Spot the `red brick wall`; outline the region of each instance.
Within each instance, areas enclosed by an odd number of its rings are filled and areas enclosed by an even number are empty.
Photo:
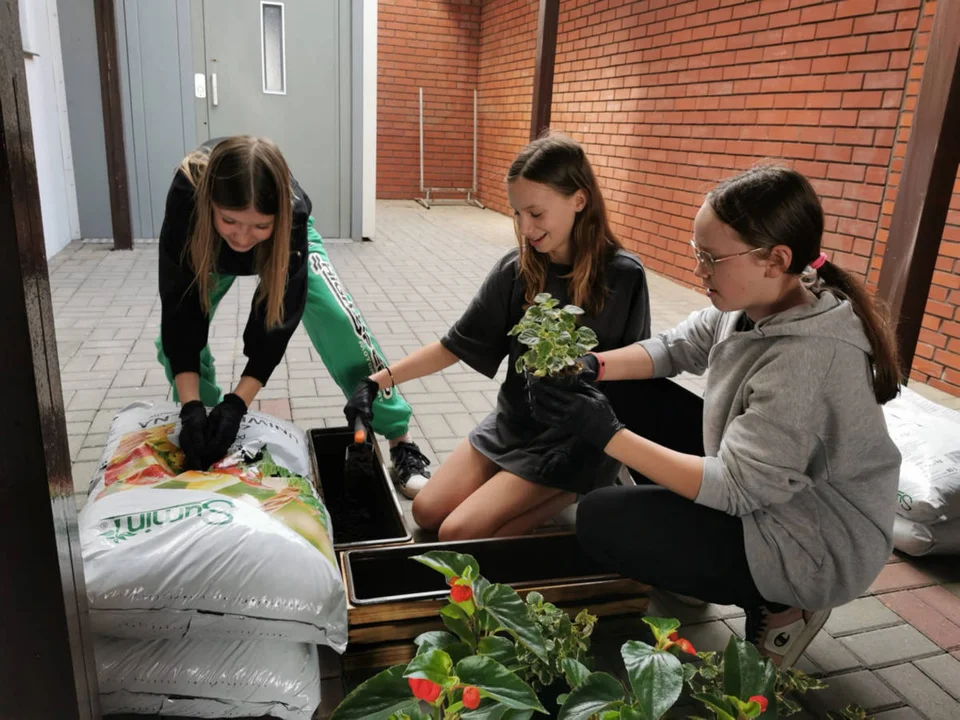
[[[472,179],[473,135],[473,91],[477,84],[477,70],[480,29],[480,0],[378,0],[378,99],[377,198],[420,198],[418,87],[424,87],[424,182],[427,187],[470,187]]]
[[[505,214],[511,214],[505,191],[504,177],[516,154],[529,140],[533,78],[535,66],[537,19],[539,0],[487,0],[482,7],[479,70],[480,98],[479,102],[478,179],[479,196],[487,206]]]
[[[552,126],[584,142],[600,178],[617,233],[653,270],[689,284],[693,262],[687,244],[697,206],[715,181],[761,160],[783,161],[806,173],[822,197],[828,220],[823,244],[834,260],[875,286],[910,128],[934,7],[932,0],[688,0],[562,0],[553,95]],[[527,141],[535,54],[537,0],[488,0],[482,4],[479,46],[480,120],[479,162],[480,198],[491,208],[508,213],[502,178],[515,153]],[[960,392],[960,185],[958,181],[912,376],[955,394]]]
[[[945,228],[911,374],[911,378],[956,395],[960,395],[960,177],[956,182]],[[872,286],[878,281],[886,242],[903,167],[932,26],[935,2],[926,1],[923,8],[923,14],[914,44],[903,110],[901,114],[877,237],[876,247],[870,270],[870,282]]]

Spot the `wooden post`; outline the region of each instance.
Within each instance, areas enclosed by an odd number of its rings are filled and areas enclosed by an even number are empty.
[[[954,185],[960,161],[960,0],[940,0],[937,4],[918,99],[878,285],[878,293],[887,303],[897,327],[897,339],[904,373],[908,374],[912,365]]]
[[[542,131],[550,126],[551,107],[559,12],[559,0],[540,0],[538,18],[536,57],[533,92],[530,139],[535,139]]]
[[[5,310],[0,329],[0,375],[4,394],[0,429],[0,679],[0,716],[71,720],[99,717],[96,675],[87,622],[85,593],[56,344],[19,20],[17,0],[0,0],[0,306]]]
[[[132,249],[132,225],[129,202],[129,192],[123,132],[123,124],[120,89],[116,17],[113,0],[94,0],[94,6],[105,139],[107,169],[114,243],[114,249]]]

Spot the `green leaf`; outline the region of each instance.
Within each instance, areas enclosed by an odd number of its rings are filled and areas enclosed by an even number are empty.
[[[659,651],[644,643],[636,641],[629,641],[623,645],[621,651],[632,687],[641,708],[649,720],[658,720],[672,707],[679,697],[683,687],[683,671],[679,660],[671,652]]]
[[[473,567],[474,577],[479,576],[479,567],[476,559],[469,555],[446,551],[431,551],[421,555],[410,558],[421,563],[443,574],[447,578],[462,577],[467,567]]]
[[[616,678],[606,673],[598,672],[591,674],[575,689],[569,695],[558,715],[558,720],[586,720],[610,708],[617,703],[624,703],[624,694],[622,685]]]
[[[481,639],[478,644],[477,650],[478,654],[490,657],[506,667],[513,668],[518,665],[516,650],[514,644],[509,639],[499,636],[492,635]]]
[[[532,688],[504,666],[489,657],[483,656],[472,656],[461,660],[457,665],[457,674],[461,683],[476,686],[483,695],[491,697],[508,707],[519,709],[531,709],[546,713]]]
[[[418,648],[418,655],[432,648],[445,649],[449,646],[459,642],[458,638],[448,632],[442,631],[431,631],[420,634],[414,641]]]
[[[331,716],[331,720],[388,720],[394,712],[402,711],[410,713],[413,708],[418,707],[419,703],[412,693],[407,680],[403,675],[406,665],[398,665],[380,673],[360,685],[342,701]]]
[[[643,622],[650,627],[654,635],[657,644],[659,644],[673,632],[677,631],[680,627],[680,621],[671,618],[647,617],[642,617]]]
[[[562,659],[561,666],[566,682],[571,689],[576,689],[590,674],[590,670],[578,660],[568,657]]]
[[[534,298],[534,303],[541,304],[545,303],[553,297],[550,293],[543,292],[537,294]]]
[[[645,720],[645,717],[642,711],[636,709],[632,706],[625,706],[620,711],[620,720]]]
[[[540,341],[539,335],[535,330],[529,329],[525,329],[520,334],[518,338],[519,342],[528,346],[536,346]]]
[[[451,678],[454,663],[448,653],[436,648],[432,648],[427,651],[414,657],[407,666],[403,677],[427,679],[440,685],[445,685]]]
[[[754,695],[762,694],[766,688],[765,669],[765,663],[754,645],[735,636],[731,636],[724,653],[723,689],[725,694],[745,700]]]
[[[576,305],[570,304],[566,304],[562,309],[563,312],[573,315],[580,315],[584,314],[584,310]]]
[[[463,720],[530,720],[533,716],[533,710],[516,709],[510,708],[503,705],[490,698],[485,698],[477,709],[465,712],[460,715]]]
[[[499,624],[516,636],[518,640],[537,656],[546,661],[547,657],[544,638],[528,607],[513,589],[505,585],[493,584],[483,590],[482,603],[487,612],[496,619]]]
[[[447,615],[442,614],[441,620],[446,627],[459,637],[462,641],[468,645],[472,652],[476,647],[476,640],[473,632],[469,625],[465,620]]]
[[[709,709],[715,713],[717,720],[737,720],[734,709],[730,707],[725,699],[714,695],[703,693],[693,694],[692,697],[702,703]]]

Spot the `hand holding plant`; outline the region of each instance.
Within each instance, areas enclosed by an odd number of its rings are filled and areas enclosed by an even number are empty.
[[[571,304],[558,309],[559,301],[547,293],[540,293],[534,299],[535,303],[528,308],[520,322],[509,331],[508,336],[517,336],[520,343],[530,348],[517,359],[515,370],[519,375],[525,371],[538,378],[549,376],[554,377],[578,374],[582,368],[578,359],[598,344],[597,335],[590,327],[576,327],[577,316],[585,314],[582,309]]]

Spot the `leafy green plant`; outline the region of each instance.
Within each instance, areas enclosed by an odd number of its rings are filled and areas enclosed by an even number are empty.
[[[682,644],[675,634],[681,624],[675,619],[643,618],[654,634],[655,646],[639,641],[629,641],[622,646],[621,651],[630,685],[626,688],[615,676],[602,672],[591,672],[576,660],[563,660],[563,667],[571,692],[561,698],[560,720],[658,720],[679,700],[683,687],[685,672],[678,657],[682,647],[693,648],[685,640]]]
[[[533,688],[516,675],[521,666],[516,651],[530,654],[540,662],[549,663],[547,643],[530,607],[508,586],[490,583],[480,575],[476,559],[469,555],[445,551],[434,551],[412,558],[444,575],[451,589],[450,602],[440,610],[441,618],[448,631],[431,631],[416,637],[417,655],[408,663],[385,670],[359,686],[345,698],[332,715],[331,720],[417,720],[424,718],[444,719],[525,720],[535,712],[546,713]]]
[[[585,663],[590,640],[597,618],[584,609],[572,620],[565,611],[546,601],[539,592],[529,592],[525,600],[545,640],[546,657],[542,658],[522,645],[516,647],[519,676],[538,691],[553,684],[556,680],[564,678],[563,660],[570,659]]]
[[[559,301],[547,293],[540,293],[534,299],[534,304],[528,307],[520,322],[509,331],[508,336],[518,336],[519,342],[530,348],[517,359],[515,368],[518,375],[526,371],[536,377],[574,375],[580,372],[577,359],[599,344],[596,334],[590,327],[576,327],[577,316],[584,314],[583,309],[571,304],[558,309]]]

